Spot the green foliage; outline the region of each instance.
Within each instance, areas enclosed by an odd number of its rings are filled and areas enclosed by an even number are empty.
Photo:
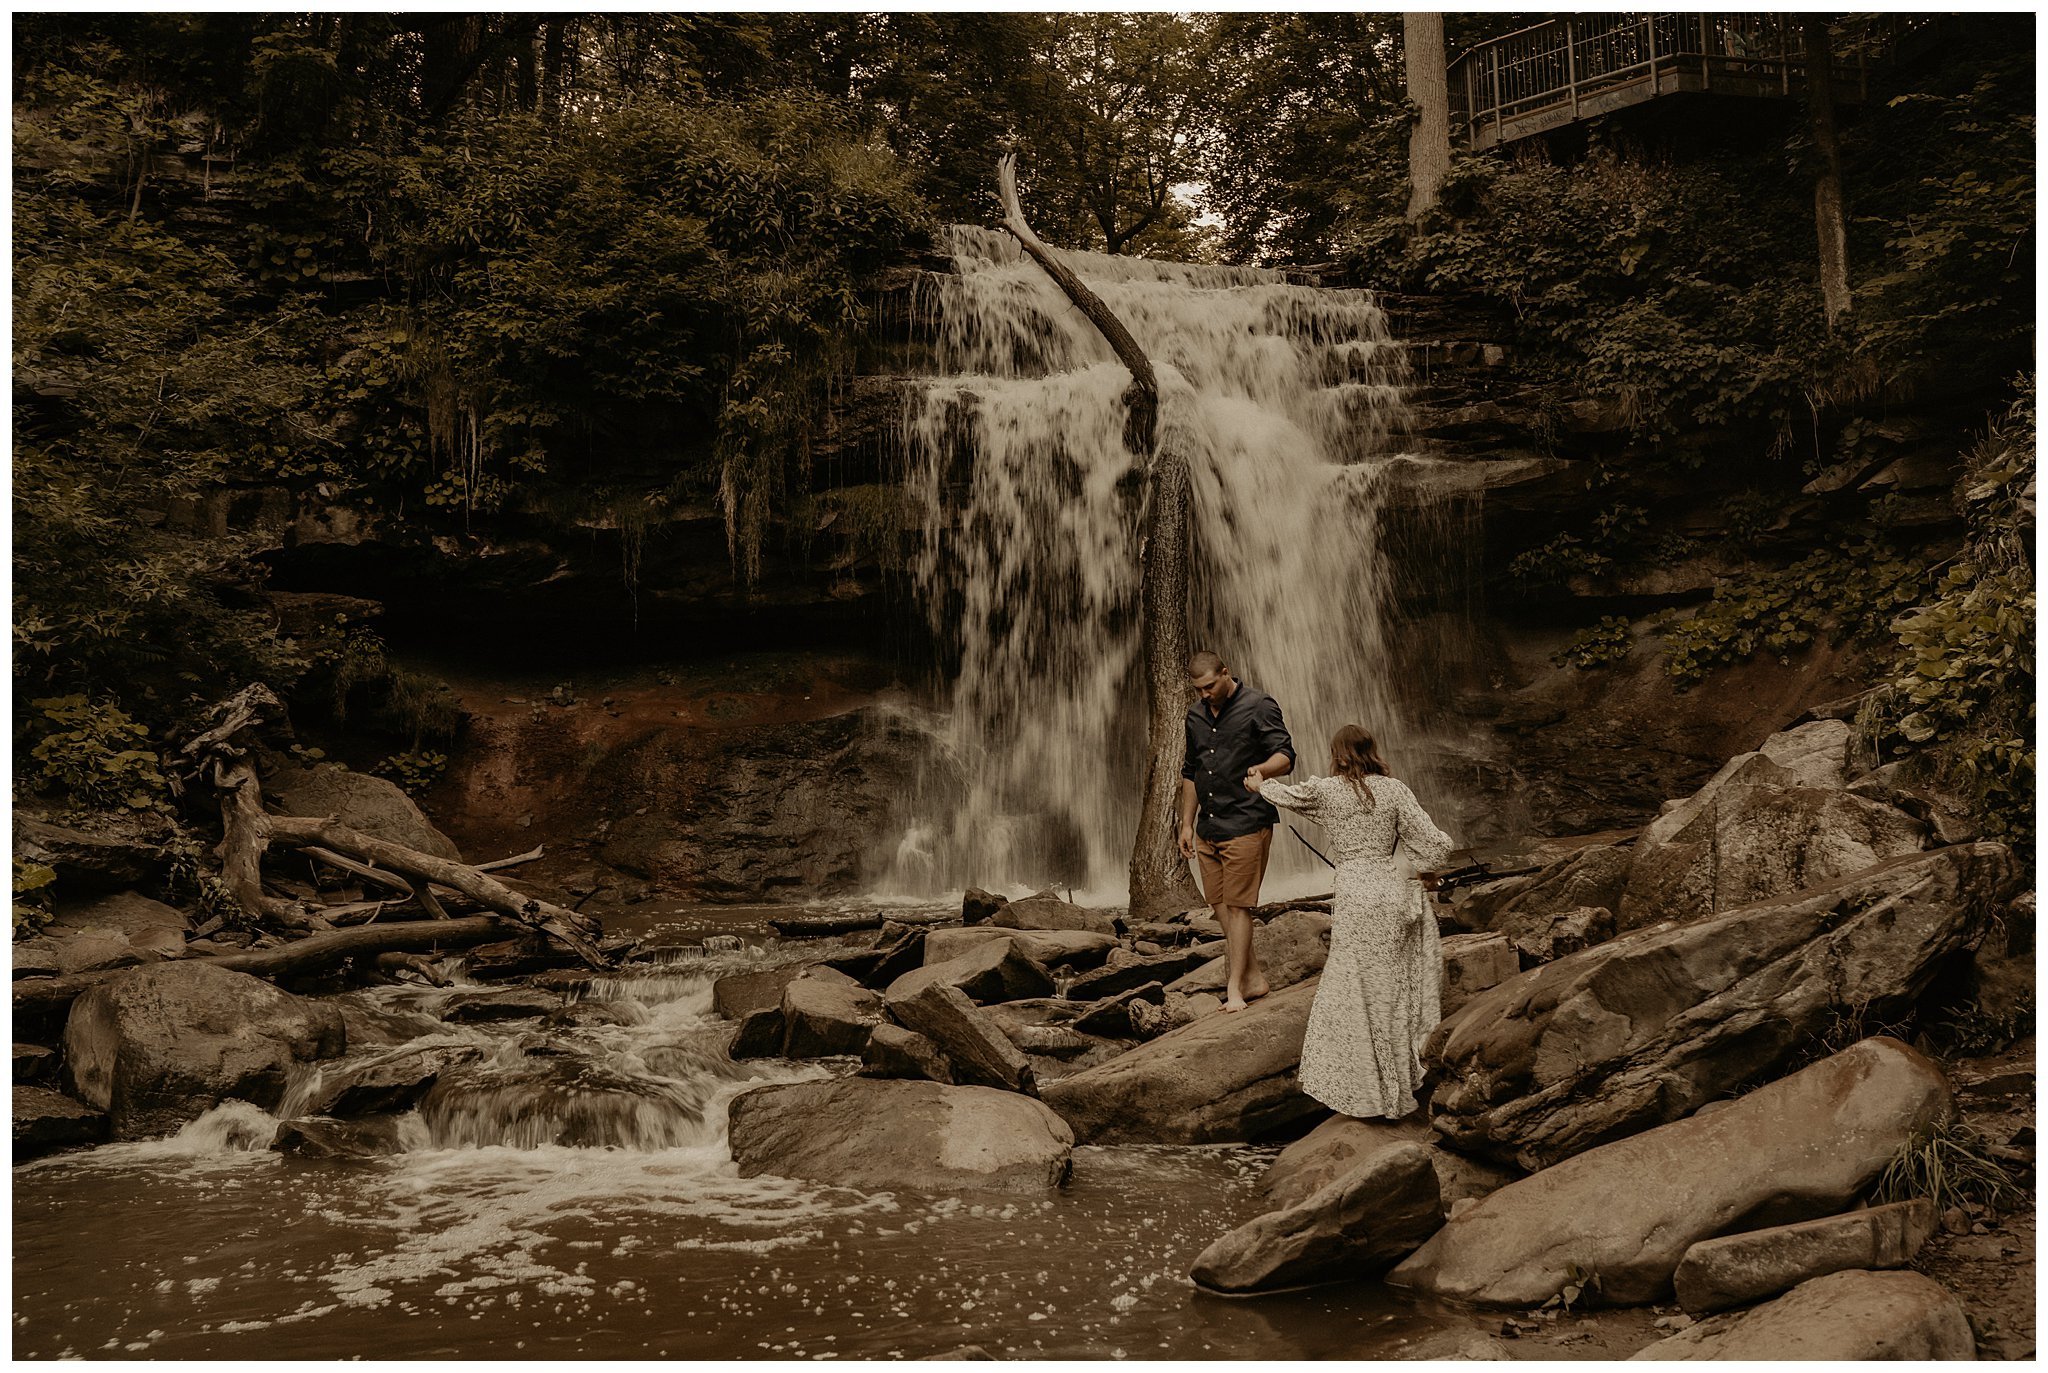
[[[17,856],[13,861],[13,937],[18,939],[39,931],[54,916],[53,897],[58,874],[48,866],[26,861]]]
[[[2035,1007],[2032,993],[2023,993],[2007,1011],[1992,1011],[1974,1000],[1951,1007],[1927,1019],[1922,1028],[1944,1058],[1967,1058],[2000,1051],[2035,1032]]]
[[[444,774],[448,761],[447,755],[437,751],[416,749],[387,756],[374,769],[375,773],[389,778],[408,794],[416,794],[428,788]]]
[[[1760,650],[1786,660],[1825,633],[1839,639],[1867,639],[1881,632],[1900,608],[1912,604],[1923,588],[1929,571],[1922,560],[1902,555],[1882,541],[1872,539],[1820,550],[1784,569],[1760,571],[1718,584],[1710,601],[1687,618],[1667,618],[1658,631],[1668,646],[1666,669],[1681,691],[1702,682],[1713,667],[1745,661]]]
[[[146,747],[149,733],[116,706],[79,695],[34,700],[27,730],[31,766],[21,778],[35,792],[56,792],[81,805],[138,810],[160,809],[167,805],[167,790],[156,752]]]
[[[1957,785],[1989,832],[2031,850],[2034,835],[2035,601],[2031,555],[2035,466],[2034,397],[2031,382],[2023,382],[2020,396],[1972,453],[1955,493],[1969,530],[1964,549],[1923,600],[1892,621],[1896,652],[1889,677],[1858,723],[1868,743],[1888,758],[1922,755],[1932,764],[1936,776]]]
[[[1582,670],[1625,660],[1633,649],[1633,639],[1627,618],[1619,616],[1603,616],[1597,624],[1585,630],[1563,649],[1551,656],[1552,663],[1560,668],[1569,665]]]
[[[1875,1188],[1876,1197],[1883,1204],[1923,1197],[1932,1202],[1938,1214],[1956,1206],[1979,1206],[2006,1212],[2025,1204],[2028,1194],[1997,1159],[1986,1152],[1988,1142],[1968,1126],[1950,1122],[1937,1126],[1901,1147],[1886,1167]]]

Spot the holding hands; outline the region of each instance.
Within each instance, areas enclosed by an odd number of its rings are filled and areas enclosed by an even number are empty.
[[[1243,784],[1247,790],[1255,794],[1260,794],[1265,775],[1258,768],[1254,767],[1248,771]]]

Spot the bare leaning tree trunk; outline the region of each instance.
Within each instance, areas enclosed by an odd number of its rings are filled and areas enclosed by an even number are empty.
[[[1416,220],[1435,206],[1450,167],[1450,105],[1443,14],[1439,12],[1404,12],[1402,17],[1407,90],[1410,101],[1418,107],[1419,115],[1410,135],[1410,172],[1411,194],[1406,218]]]
[[[1016,189],[1014,157],[1004,157],[997,170],[1007,229],[1106,339],[1133,376],[1124,398],[1128,411],[1125,440],[1132,453],[1147,460],[1148,485],[1141,569],[1140,610],[1148,704],[1148,754],[1141,813],[1130,865],[1130,914],[1141,919],[1200,901],[1176,842],[1177,800],[1184,746],[1183,720],[1186,708],[1187,600],[1191,485],[1185,455],[1170,442],[1160,445],[1158,431],[1159,392],[1151,363],[1121,320],[1037,237],[1024,218]]]
[[[1803,18],[1808,103],[1816,157],[1815,180],[1815,208],[1820,282],[1827,325],[1831,331],[1852,306],[1846,252],[1845,213],[1833,96],[1831,44],[1828,15],[1810,14]]]

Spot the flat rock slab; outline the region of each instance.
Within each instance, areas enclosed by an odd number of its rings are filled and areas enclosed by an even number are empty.
[[[1164,1001],[1164,985],[1153,981],[1097,1003],[1072,1022],[1073,1028],[1083,1033],[1128,1036],[1133,1032],[1130,1017],[1130,1006],[1141,1001],[1156,1005]]]
[[[107,1137],[109,1124],[106,1114],[49,1088],[16,1084],[13,1089],[13,1158],[17,1164],[68,1147],[96,1143]]]
[[[59,1062],[58,1056],[54,1050],[38,1045],[16,1043],[13,1047],[13,1082],[20,1084],[47,1084],[55,1078]]]
[[[862,1075],[871,1077],[934,1081],[950,1085],[954,1080],[950,1066],[944,1056],[928,1037],[897,1025],[885,1023],[875,1027],[864,1050]]]
[[[68,1085],[82,1101],[108,1112],[116,1139],[168,1133],[232,1096],[269,1110],[280,1102],[291,1065],[340,1056],[346,1044],[343,1017],[334,1003],[293,996],[254,976],[201,963],[165,962],[116,973],[83,992],[71,1005],[63,1039]]]
[[[1116,967],[1106,966],[1077,977],[1067,987],[1065,995],[1075,1001],[1095,1001],[1118,995],[1150,983],[1170,983],[1211,960],[1211,954],[1205,949],[1184,949],[1146,957],[1134,957]]]
[[[548,1015],[563,1004],[561,996],[552,993],[515,987],[458,993],[443,1003],[442,1018],[450,1023],[473,1023],[534,1018]]]
[[[1105,1063],[1043,1086],[1042,1095],[1085,1143],[1206,1143],[1251,1141],[1325,1109],[1299,1091],[1297,1080],[1301,1048],[1316,979],[1268,995],[1237,1014],[1215,1011]]]
[[[966,928],[933,930],[926,935],[923,962],[930,965],[951,960],[990,940],[1010,940],[1030,959],[1047,968],[1071,967],[1090,968],[1099,965],[1118,942],[1115,935],[1091,930],[1015,930],[983,925]]]
[[[1442,1201],[1447,1208],[1461,1201],[1481,1199],[1518,1178],[1518,1173],[1487,1161],[1467,1158],[1444,1148],[1420,1112],[1402,1121],[1364,1120],[1335,1115],[1283,1149],[1260,1182],[1260,1189],[1273,1207],[1283,1209],[1300,1204],[1316,1192],[1383,1153],[1413,1144],[1427,1148],[1436,1170]]]
[[[407,1110],[425,1096],[443,1071],[474,1061],[481,1056],[481,1050],[470,1045],[405,1048],[360,1063],[332,1065],[322,1072],[319,1087],[307,1095],[298,1114],[309,1116],[354,1116]]]
[[[1235,1294],[1270,1291],[1337,1279],[1377,1277],[1424,1242],[1442,1224],[1442,1205],[1429,1149],[1407,1143],[1375,1155],[1293,1207],[1261,1215],[1211,1244],[1196,1260],[1190,1275],[1204,1289]]]
[[[742,1177],[770,1174],[868,1190],[977,1191],[1040,1194],[1062,1185],[1071,1171],[1072,1132],[1060,1118],[1034,1098],[988,1088],[855,1077],[758,1088],[735,1097],[730,1104],[729,1140]]]
[[[791,1058],[862,1054],[874,1026],[880,1022],[882,998],[843,973],[817,965],[784,986],[781,1008],[785,1031],[782,1053]]]
[[[1443,1015],[1448,1017],[1479,993],[1496,986],[1517,975],[1521,971],[1518,951],[1507,936],[1496,933],[1476,933],[1446,936],[1441,941],[1442,970],[1441,1007]]]
[[[182,957],[186,951],[187,918],[179,910],[131,891],[106,895],[80,904],[64,906],[38,936],[14,944],[14,963],[18,974],[29,970],[59,975]]]
[[[1917,1199],[1800,1223],[1704,1240],[1689,1248],[1675,1273],[1674,1284],[1679,1302],[1688,1313],[1701,1316],[1775,1296],[1813,1278],[1851,1269],[1888,1269],[1905,1267],[1936,1229],[1937,1217],[1931,1200]]]
[[[1254,946],[1261,969],[1273,990],[1289,987],[1320,973],[1327,958],[1331,916],[1318,912],[1292,908],[1254,931]],[[1167,984],[1168,990],[1189,994],[1205,991],[1221,992],[1226,986],[1225,959],[1214,955],[1208,962]]]
[[[1820,888],[1709,918],[1642,929],[1519,975],[1475,998],[1437,1028],[1423,1056],[1443,1072],[1431,1100],[1432,1124],[1457,1148],[1537,1170],[1595,1145],[1677,1119],[1745,1082],[1767,1078],[1844,1012],[1876,1005],[1902,1005],[1923,990],[1939,967],[1975,937],[2015,868],[2009,849],[1989,843],[1956,846],[1895,860]]]
[[[1106,913],[1066,902],[1046,891],[1033,896],[1010,902],[991,915],[988,924],[1001,928],[1031,930],[1076,930],[1116,936],[1117,930],[1114,919]]]
[[[1961,1302],[1942,1285],[1918,1272],[1852,1270],[1810,1279],[1778,1299],[1742,1312],[1713,1317],[1633,1354],[1633,1360],[1974,1360],[1977,1353],[1974,1336]]]
[[[883,996],[890,1002],[907,999],[929,985],[954,986],[976,1001],[995,1002],[1050,996],[1057,989],[1049,973],[1020,950],[1015,940],[988,940],[947,961],[913,968],[890,983]]]
[[[898,1024],[929,1039],[950,1066],[953,1082],[1024,1092],[1032,1091],[1035,1077],[1029,1061],[994,1019],[983,1012],[959,988],[941,982],[928,984],[906,997],[888,999],[886,1011]]]
[[[1922,1054],[1894,1040],[1873,1037],[1714,1111],[1591,1150],[1502,1188],[1453,1217],[1433,1239],[1389,1276],[1388,1283],[1444,1298],[1485,1305],[1536,1307],[1558,1294],[1578,1274],[1598,1274],[1602,1302],[1643,1305],[1668,1298],[1680,1259],[1700,1239],[1837,1213],[1873,1183],[1899,1148],[1953,1113],[1949,1089],[1940,1069]]]
[[[792,964],[781,967],[722,976],[713,984],[713,1005],[718,1014],[727,1019],[742,1020],[755,1011],[770,1007],[780,1008],[783,989],[805,970],[804,965]]]

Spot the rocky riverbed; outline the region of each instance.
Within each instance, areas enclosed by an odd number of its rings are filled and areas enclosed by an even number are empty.
[[[75,906],[16,953],[18,1005],[36,975],[104,972],[58,1016],[16,1018],[17,1339],[43,1356],[110,1351],[228,1355],[261,1328],[305,1355],[388,1339],[389,1313],[426,1314],[415,1353],[507,1353],[573,1337],[580,1353],[920,1355],[972,1343],[1003,1357],[2028,1357],[2032,1351],[2032,891],[2009,851],[1974,835],[1923,778],[1857,766],[1846,721],[1824,710],[1739,756],[1642,830],[1531,850],[1531,871],[1442,905],[1446,1018],[1431,1041],[1426,1113],[1398,1124],[1334,1120],[1295,1086],[1302,1031],[1329,935],[1327,901],[1282,901],[1258,913],[1273,994],[1235,1017],[1219,1013],[1221,934],[1204,909],[1142,923],[1050,893],[968,891],[958,905],[696,910],[643,902],[607,914],[611,974],[528,937],[415,966],[269,983],[187,957],[238,939],[125,887]],[[321,803],[426,844],[432,827],[396,793],[358,785]],[[120,888],[117,846],[29,822],[44,853]],[[93,1305],[101,1251],[115,1253],[122,1301]],[[705,1256],[752,1266],[714,1291]],[[682,1321],[650,1284],[691,1293]]]

